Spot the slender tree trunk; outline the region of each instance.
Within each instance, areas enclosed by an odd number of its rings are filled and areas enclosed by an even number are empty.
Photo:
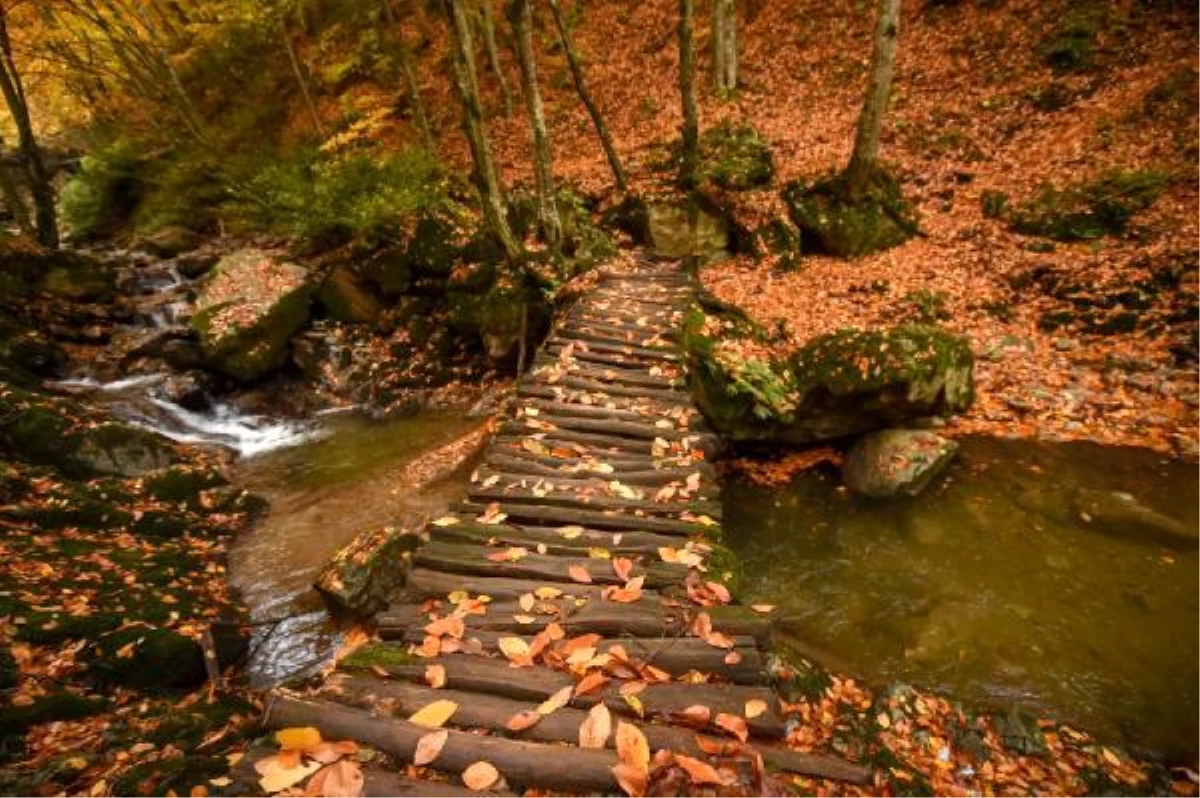
[[[497,79],[502,96],[504,115],[511,116],[513,109],[512,93],[500,63],[498,47],[496,42],[494,21],[491,4],[491,0],[478,0],[481,24],[484,40],[486,53],[491,67]]]
[[[280,19],[280,33],[294,77],[301,90],[304,102],[313,122],[314,128],[319,136],[324,139],[325,133],[314,101],[305,78],[298,59],[285,22]]]
[[[429,153],[434,153],[436,148],[428,116],[420,91],[416,73],[404,35],[391,4],[391,0],[383,0],[384,10],[390,26],[394,33],[401,70],[412,102],[417,122],[425,148]]]
[[[541,97],[538,87],[532,35],[532,13],[530,0],[515,0],[509,9],[521,72],[522,90],[533,136],[536,184],[538,199],[540,226],[547,242],[553,250],[557,250],[561,239],[561,224],[557,209],[552,166],[552,156]]]
[[[875,34],[870,78],[857,128],[853,152],[845,173],[851,191],[863,188],[868,184],[877,164],[883,120],[888,104],[894,71],[899,15],[900,0],[878,0],[878,19]]]
[[[576,89],[594,125],[618,189],[622,193],[628,192],[628,183],[621,163],[604,120],[587,87],[582,67],[579,61],[557,0],[548,0],[554,21],[566,54]]]
[[[491,156],[479,95],[470,29],[462,4],[465,0],[441,0],[452,29],[452,62],[456,84],[463,107],[465,129],[475,166],[477,184],[481,194],[486,221],[510,260],[516,260],[521,254],[521,249],[506,220],[504,201],[497,172]]]
[[[720,69],[717,76],[718,92],[722,97],[727,97],[737,89],[738,80],[737,21],[736,0],[714,0],[714,7],[719,13],[721,34],[720,41],[721,52]]]
[[[699,158],[698,151],[699,132],[697,102],[694,81],[694,50],[693,33],[694,5],[693,0],[679,0],[678,42],[679,50],[679,85],[681,97],[683,118],[682,131],[682,158],[679,177],[681,185],[688,189],[694,188],[696,184]]]
[[[0,191],[3,195],[6,205],[11,213],[18,228],[22,234],[32,237],[36,237],[36,232],[30,219],[28,209],[17,185],[13,180],[9,171],[0,160]],[[0,141],[0,159],[6,149],[2,141]]]
[[[53,192],[40,150],[34,135],[22,84],[12,57],[11,42],[8,34],[6,8],[0,3],[0,52],[4,56],[0,66],[0,87],[18,133],[18,145],[25,159],[35,211],[35,221],[38,240],[47,247],[55,248],[59,247],[59,240]]]

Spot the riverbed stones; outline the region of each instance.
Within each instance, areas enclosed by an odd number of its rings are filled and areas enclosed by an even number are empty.
[[[191,327],[198,335],[206,359],[211,368],[241,381],[251,381],[282,365],[287,358],[289,339],[308,319],[313,285],[305,269],[260,250],[246,249],[227,255],[217,264],[198,297]]]
[[[888,498],[898,496],[915,496],[924,490],[949,464],[958,450],[958,443],[926,430],[887,429],[868,434],[856,441],[847,454],[842,473],[845,484],[855,492],[875,498]]]

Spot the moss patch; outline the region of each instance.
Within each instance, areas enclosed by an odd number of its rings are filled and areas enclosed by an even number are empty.
[[[1169,179],[1165,174],[1152,170],[1135,171],[1119,170],[1106,173],[1091,182],[1060,188],[1047,186],[1033,199],[1012,210],[1008,216],[1011,227],[1017,232],[1066,242],[1098,239],[1105,236],[1125,233],[1132,218],[1139,212],[1151,206],[1169,183]]]
[[[805,249],[841,257],[857,257],[901,244],[917,233],[918,229],[914,212],[905,201],[897,181],[883,170],[878,170],[865,187],[853,187],[842,174],[807,185],[795,181],[784,188],[783,195],[793,220],[801,232],[802,242]]]

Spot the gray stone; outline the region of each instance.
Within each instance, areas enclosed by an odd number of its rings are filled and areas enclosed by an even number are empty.
[[[880,498],[917,495],[948,466],[958,449],[958,444],[929,431],[890,429],[871,433],[859,439],[848,452],[842,471],[845,484],[857,493]]]

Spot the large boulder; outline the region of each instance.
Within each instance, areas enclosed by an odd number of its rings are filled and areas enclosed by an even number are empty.
[[[865,187],[854,187],[841,175],[821,180],[808,186],[795,181],[784,188],[783,195],[793,221],[800,230],[805,250],[847,258],[857,257],[901,244],[917,233],[918,228],[914,214],[904,200],[898,182],[885,172],[879,170]]]
[[[910,325],[879,331],[843,331],[818,337],[784,356],[772,354],[762,331],[745,320],[695,313],[689,315],[686,337],[689,384],[698,405],[716,431],[735,440],[803,444],[846,437],[881,428],[905,425],[917,418],[949,415],[966,409],[973,399],[973,356],[967,339],[942,329],[923,325]]]
[[[867,434],[854,443],[847,454],[842,470],[843,481],[851,490],[864,495],[879,498],[901,496],[915,496],[925,489],[949,464],[958,450],[958,444],[929,431],[919,430],[887,429]]]
[[[207,675],[202,648],[197,642],[173,630],[139,625],[133,625],[110,633],[95,643],[85,656],[89,669],[95,678],[104,683],[140,688],[193,688],[203,683]]]
[[[241,381],[250,381],[282,365],[287,358],[287,346],[291,336],[308,321],[313,286],[307,271],[300,266],[282,261],[263,251],[248,248],[226,256],[217,264],[198,297],[191,327],[198,334],[205,357],[212,368]]]
[[[370,324],[377,320],[382,310],[382,306],[378,299],[364,287],[349,268],[345,266],[334,267],[316,291],[316,299],[330,318],[341,322]]]
[[[412,551],[419,547],[423,541],[421,536],[410,531],[390,526],[361,533],[347,545],[338,551],[318,575],[314,585],[334,610],[366,617],[373,615],[386,607],[397,589],[403,585]]]

